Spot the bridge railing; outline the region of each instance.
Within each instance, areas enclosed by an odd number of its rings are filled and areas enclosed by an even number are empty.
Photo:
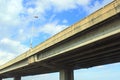
[[[33,55],[36,54],[36,53],[41,51],[61,41],[67,39],[67,38],[72,36],[75,35],[75,34],[80,32],[98,23],[100,23],[100,22],[105,20],[109,18],[110,17],[111,17],[120,12],[120,0],[114,0],[114,1],[98,10],[82,20],[74,24],[67,28],[55,35],[44,42],[43,42],[39,45],[32,49],[28,51],[23,54],[22,54],[14,59],[5,64],[1,66],[0,65],[0,70],[5,68],[24,59],[28,58]]]

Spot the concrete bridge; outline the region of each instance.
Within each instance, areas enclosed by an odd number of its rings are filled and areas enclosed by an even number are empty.
[[[5,78],[9,78],[13,77],[14,79],[15,80],[21,80],[21,77],[24,76],[32,75],[49,73],[56,72],[60,72],[60,80],[74,80],[73,71],[74,70],[76,69],[87,68],[95,66],[113,63],[120,62],[120,0],[114,0],[114,1],[95,12],[84,19],[72,25],[66,29],[47,40],[34,48],[33,48],[17,57],[16,58],[1,66],[0,67],[0,80],[4,79]]]

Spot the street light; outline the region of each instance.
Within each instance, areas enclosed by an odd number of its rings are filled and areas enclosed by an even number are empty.
[[[31,34],[30,46],[30,49],[32,49],[32,45],[33,41],[32,43],[33,32],[33,28],[35,24],[35,20],[33,20],[33,22]],[[34,16],[34,19],[37,19],[38,17],[39,16]]]

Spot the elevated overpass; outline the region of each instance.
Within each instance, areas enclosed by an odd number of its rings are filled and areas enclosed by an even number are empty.
[[[34,48],[33,48],[17,57],[16,58],[1,66],[0,67],[0,79],[14,77],[14,80],[21,80],[21,77],[24,76],[32,75],[49,73],[56,72],[60,72],[60,80],[74,80],[73,71],[75,69],[87,68],[95,66],[108,64],[113,63],[120,62],[120,0],[114,0],[114,1],[95,12],[82,20],[72,25],[66,29],[50,38],[44,42]]]

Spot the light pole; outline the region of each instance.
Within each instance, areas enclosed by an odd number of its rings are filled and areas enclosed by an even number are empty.
[[[30,49],[32,49],[32,47],[33,45],[32,46],[33,40],[32,42],[33,34],[33,28],[35,25],[35,19],[39,18],[37,17],[39,16],[34,16],[33,23],[31,31],[31,36],[30,45]]]

